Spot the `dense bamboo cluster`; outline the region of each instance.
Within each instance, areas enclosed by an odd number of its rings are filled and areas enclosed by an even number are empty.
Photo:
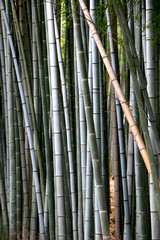
[[[160,239],[160,174],[159,99],[159,42],[160,38],[158,21],[160,17],[159,4],[155,0],[125,1],[115,0],[111,1],[103,0],[16,0],[0,0],[0,239],[58,239],[64,240],[93,239],[97,240],[104,239],[149,239],[156,240]],[[114,211],[111,207],[110,183],[111,175],[114,180]],[[111,227],[110,215],[111,210],[115,220]]]

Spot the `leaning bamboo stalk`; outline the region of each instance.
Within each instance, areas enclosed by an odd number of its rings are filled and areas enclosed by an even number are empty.
[[[148,154],[145,146],[139,131],[136,125],[132,115],[129,108],[126,100],[123,94],[117,79],[113,70],[110,63],[104,48],[98,34],[94,25],[91,17],[85,4],[83,0],[79,0],[79,2],[82,8],[85,17],[91,30],[98,48],[104,63],[109,75],[114,88],[117,94],[119,100],[128,122],[132,131],[133,135],[135,139],[141,154],[144,161],[149,174],[150,174],[151,177],[151,171],[150,167]]]

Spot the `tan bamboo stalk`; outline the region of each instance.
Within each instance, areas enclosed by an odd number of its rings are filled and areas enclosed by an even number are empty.
[[[113,86],[117,94],[118,98],[120,102],[124,113],[129,124],[134,137],[138,147],[143,159],[149,174],[150,174],[151,177],[151,171],[150,167],[148,154],[145,146],[139,131],[134,120],[130,110],[128,106],[127,102],[122,92],[121,88],[119,84],[116,76],[112,68],[108,58],[105,50],[103,46],[99,36],[95,27],[91,17],[85,4],[83,0],[79,0],[81,7],[87,22],[90,28],[95,41],[100,53],[110,78]]]

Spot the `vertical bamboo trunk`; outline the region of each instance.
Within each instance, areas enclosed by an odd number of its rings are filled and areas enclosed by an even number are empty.
[[[97,47],[94,40],[93,35],[91,39],[92,43],[92,69],[93,89],[93,117],[95,130],[97,143],[99,157],[100,163],[101,161],[101,143],[100,128],[101,130],[100,121],[100,104],[99,85],[99,55]],[[97,195],[96,191],[95,189],[94,196],[94,208],[95,234],[95,238],[96,240],[100,238],[101,238],[101,229],[100,220],[98,203],[96,194]],[[90,2],[90,13],[92,17],[94,24],[96,24],[96,9],[98,2],[98,1],[93,0],[91,1]]]
[[[7,207],[7,202],[5,188],[4,176],[3,165],[3,159],[2,155],[3,157],[2,150],[2,134],[0,134],[0,199],[2,215],[3,227],[3,232],[1,236],[3,236],[1,237],[7,240],[9,239],[9,219]],[[0,120],[0,129],[2,133],[2,123]]]
[[[134,162],[134,141],[132,133],[130,127],[129,129],[128,146],[128,150],[127,167],[127,174],[128,188],[129,202],[129,206],[130,214],[131,216],[132,208],[132,202],[133,186]],[[132,37],[134,37],[133,30],[133,16],[132,18],[133,12],[133,6],[132,1],[129,1],[127,7],[128,5],[128,25],[132,35]],[[133,115],[133,111],[135,106],[135,97],[133,83],[132,76],[130,73],[130,99],[129,106],[130,104],[130,109]]]
[[[12,239],[16,239],[17,235],[16,222],[16,169],[15,150],[15,146],[14,127],[14,110],[13,91],[12,71],[11,58],[11,52],[9,44],[9,39],[7,39],[7,82],[8,102],[8,108],[9,136],[9,147],[10,171],[10,238]],[[8,16],[8,21],[10,21],[9,17],[10,11],[10,6],[8,1],[6,1],[6,12]]]
[[[71,200],[72,215],[73,223],[73,239],[77,239],[77,231],[78,233],[77,224],[77,212],[76,208],[75,181],[75,177],[74,166],[73,157],[71,129],[70,125],[69,112],[67,100],[67,94],[65,77],[64,73],[62,57],[60,45],[60,41],[59,37],[57,21],[55,13],[54,4],[53,6],[54,19],[55,31],[56,43],[58,59],[59,66],[61,78],[62,93],[63,105],[65,121],[66,130],[67,140],[67,147],[69,163],[70,178],[70,182]]]
[[[148,237],[148,233],[147,220],[147,201],[145,201],[146,197],[147,197],[145,189],[145,183],[146,179],[145,176],[145,169],[136,143],[134,143],[134,147],[135,165],[135,178],[136,198],[136,232],[137,238],[142,238],[142,237],[146,238]],[[137,18],[138,13],[140,12],[141,7],[140,3],[138,3],[134,6],[134,10],[135,34],[135,45],[138,57],[140,63],[141,53],[141,18],[139,17]],[[136,108],[137,104],[135,103],[134,111],[135,119],[136,123],[137,121],[137,126],[139,123],[139,116],[136,112]],[[137,79],[139,82],[139,77],[137,74]]]
[[[146,0],[146,68],[147,88],[148,94],[152,109],[155,119],[156,117],[156,92],[155,71],[155,52],[154,45],[153,41],[154,33],[151,27],[152,23],[153,25],[152,19],[153,15],[154,3],[152,0]],[[151,179],[150,180],[150,203],[151,223],[151,233],[152,239],[160,239],[160,230],[159,228],[155,228],[155,225],[160,224],[158,214],[155,198],[154,193],[153,183]],[[156,161],[156,165],[158,164],[157,161],[158,160],[154,143],[153,144],[154,140],[152,130],[150,122],[148,122],[148,129],[150,136],[152,144],[153,152],[155,156]]]
[[[6,166],[6,181],[5,186],[6,184],[6,189],[8,192],[8,171],[7,173],[8,166],[7,168],[9,153],[9,147],[8,130],[8,108],[7,97],[7,93],[6,76],[6,72],[5,59],[4,44],[6,41],[4,43],[3,39],[5,34],[3,30],[3,36],[2,33],[2,26],[0,22],[0,46],[1,62],[2,75],[3,87],[4,106],[5,116],[5,129],[6,137],[5,135],[6,147],[6,159],[7,157]],[[8,200],[8,193],[7,196],[7,208],[9,207]]]
[[[119,162],[119,154],[118,137],[118,132],[117,125],[116,112],[115,97],[115,93],[113,89],[112,91],[113,95],[112,104],[112,123],[113,133],[112,131],[113,137],[113,163],[114,179],[114,183],[115,195],[114,199],[115,203],[115,237],[120,238],[121,236],[121,214],[120,208],[121,210],[120,203],[120,178],[119,167],[120,169]]]
[[[74,75],[75,83],[75,102],[76,120],[76,150],[77,168],[77,182],[78,188],[77,186],[78,194],[78,235],[79,239],[83,239],[83,230],[84,232],[83,225],[83,203],[82,198],[83,200],[82,193],[82,182],[81,178],[82,174],[81,169],[81,159],[80,140],[80,128],[79,109],[79,95],[78,80],[77,61],[76,46],[76,42],[74,39],[74,61],[75,59],[74,66],[74,70],[75,77]]]
[[[48,37],[49,50],[50,54],[50,66],[49,66],[51,70],[51,90],[53,105],[53,120],[54,118],[53,125],[54,136],[55,152],[55,169],[54,167],[55,175],[55,181],[57,193],[56,199],[57,203],[57,208],[58,228],[58,238],[61,239],[65,239],[66,237],[66,230],[65,213],[64,192],[64,179],[63,168],[62,147],[61,131],[60,120],[60,116],[59,95],[59,86],[58,88],[59,83],[58,68],[57,63],[56,46],[54,30],[54,24],[53,7],[51,2],[47,0],[46,5],[47,20],[48,30],[50,33]]]
[[[18,237],[22,236],[22,224],[21,226],[22,218],[22,181],[21,162],[20,156],[21,158],[20,151],[20,144],[18,124],[18,119],[16,105],[15,93],[14,95],[14,125],[15,143],[15,152],[16,170],[16,224],[17,236],[15,237],[20,238]],[[14,78],[16,77],[15,74],[13,67],[12,69],[12,77]]]
[[[90,239],[92,239],[94,234],[92,231],[93,221],[93,171],[91,157],[91,153],[89,140],[89,136],[87,133],[87,158],[86,177],[86,195],[85,214],[84,233],[84,238],[85,240]],[[91,39],[91,35],[89,32],[89,60],[88,67],[89,65],[88,72],[88,81],[90,93],[91,100],[91,104],[93,102],[93,98],[92,79],[92,46]]]

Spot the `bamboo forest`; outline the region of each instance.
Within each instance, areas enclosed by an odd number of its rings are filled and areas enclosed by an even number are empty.
[[[126,240],[160,240],[160,0],[23,0],[0,0],[0,239],[5,240],[25,239],[38,240],[105,240],[109,239]]]

